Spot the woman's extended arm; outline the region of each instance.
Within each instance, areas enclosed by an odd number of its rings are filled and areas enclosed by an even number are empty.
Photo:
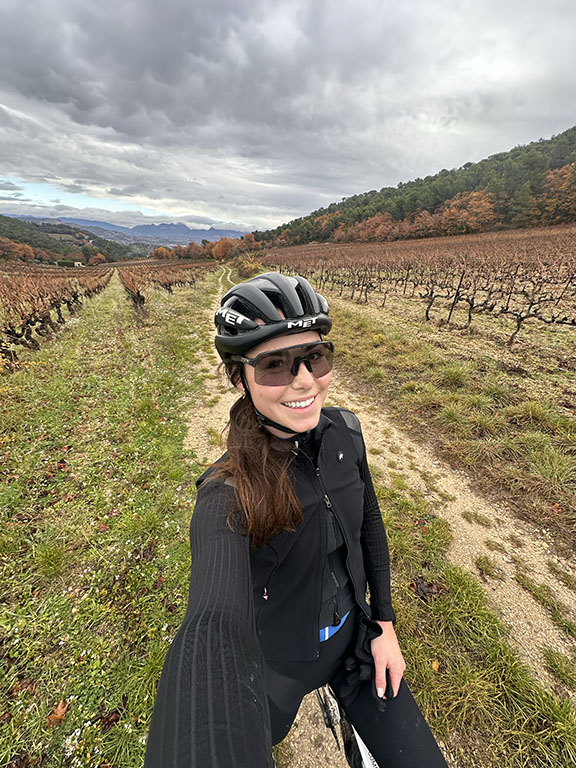
[[[362,543],[367,580],[369,585],[372,616],[381,626],[383,634],[371,641],[371,649],[375,664],[375,683],[379,696],[383,697],[387,686],[386,671],[388,670],[394,696],[397,692],[406,666],[396,636],[393,623],[395,617],[391,602],[389,550],[384,525],[365,455],[359,469],[365,486],[364,501],[364,515],[362,533]]]
[[[191,526],[191,551],[192,563],[189,602],[186,616],[168,652],[159,685],[148,737],[145,768],[268,768],[272,765],[269,717],[264,683],[263,660],[255,633],[248,538],[232,531],[225,525],[233,490],[219,480],[205,483],[200,490]]]
[[[395,615],[392,607],[390,581],[390,564],[388,544],[381,513],[366,459],[365,453],[360,466],[360,473],[364,486],[364,511],[361,538],[366,575],[370,592],[370,599],[372,618],[379,621],[395,621]]]

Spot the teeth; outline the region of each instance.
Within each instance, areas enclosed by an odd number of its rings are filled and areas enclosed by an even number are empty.
[[[296,401],[286,402],[282,404],[290,408],[303,408],[308,406],[314,401],[315,397],[311,397],[306,400],[302,401]]]

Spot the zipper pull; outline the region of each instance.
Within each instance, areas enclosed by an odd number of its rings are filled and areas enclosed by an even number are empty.
[[[338,626],[341,620],[341,616],[338,609],[338,602],[336,597],[335,596],[334,600],[333,619],[332,626]]]
[[[268,600],[269,595],[266,587],[264,587],[263,598],[264,600]]]
[[[332,508],[332,504],[328,496],[325,494],[323,499],[325,504],[328,509]]]

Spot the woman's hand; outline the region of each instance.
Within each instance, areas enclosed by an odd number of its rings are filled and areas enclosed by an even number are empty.
[[[371,650],[375,665],[375,682],[378,695],[383,698],[386,687],[386,672],[388,668],[394,697],[397,694],[406,665],[403,658],[392,621],[379,621],[383,634],[371,641]]]

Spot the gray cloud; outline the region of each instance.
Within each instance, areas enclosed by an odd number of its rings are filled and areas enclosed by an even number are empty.
[[[19,186],[10,181],[6,180],[0,180],[0,190],[5,191],[11,191],[15,194],[22,194],[22,187]]]
[[[393,185],[564,130],[574,122],[576,56],[572,39],[576,8],[569,0],[551,0],[545,6],[535,1],[418,0],[404,5],[383,0],[169,0],[161,5],[151,0],[102,0],[96,5],[71,0],[34,0],[34,13],[23,13],[22,0],[0,0],[0,171],[24,181],[47,181],[68,192],[121,200],[177,215],[185,213],[209,220],[223,219],[268,227],[359,191]]]

